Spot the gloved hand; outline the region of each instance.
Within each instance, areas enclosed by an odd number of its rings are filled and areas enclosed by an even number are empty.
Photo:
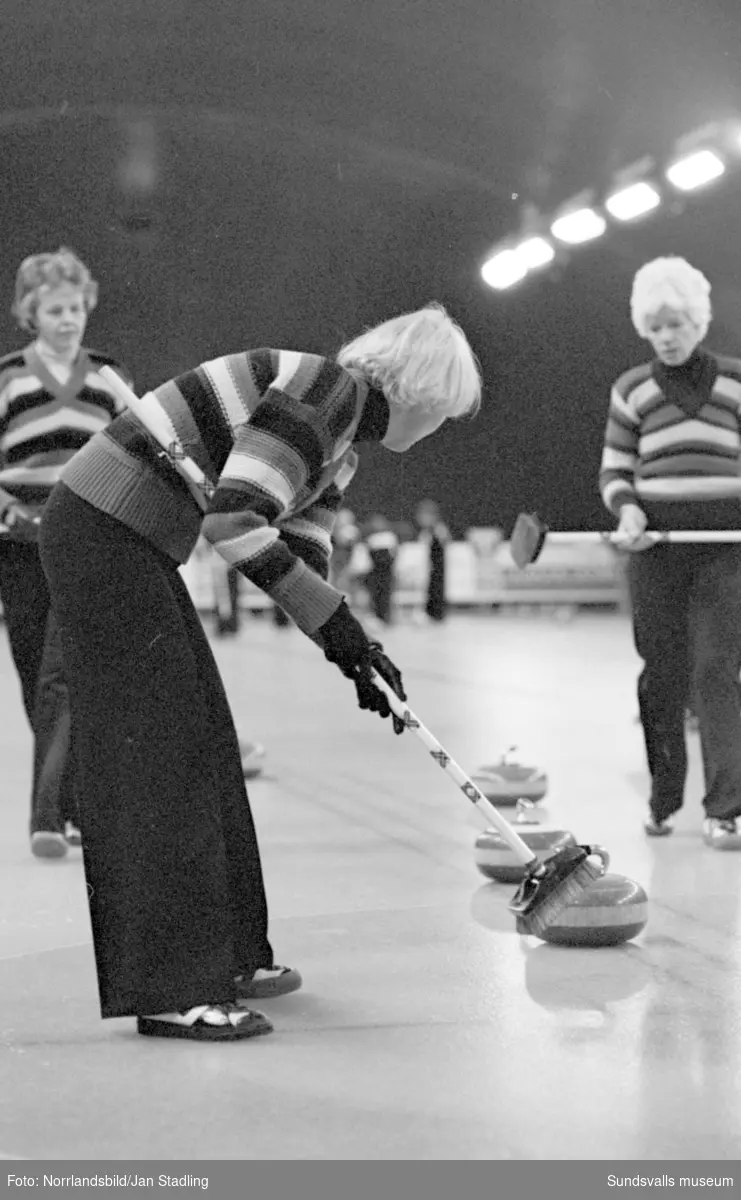
[[[401,674],[384,653],[381,644],[370,642],[362,626],[343,601],[335,612],[316,633],[315,639],[322,648],[327,660],[337,665],[345,676],[354,682],[359,705],[363,709],[377,712],[382,718],[393,717],[394,731],[398,734],[404,731],[404,723],[392,712],[386,693],[372,681],[371,673],[374,668],[400,699],[406,700]]]
[[[12,540],[18,542],[31,543],[38,541],[39,528],[41,521],[40,515],[18,501],[13,501],[0,512],[0,520],[7,528]]]

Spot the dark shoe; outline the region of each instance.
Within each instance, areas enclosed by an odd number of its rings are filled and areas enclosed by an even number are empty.
[[[238,1007],[234,1004],[197,1006],[182,1014],[174,1013],[137,1017],[137,1032],[142,1036],[211,1041],[234,1041],[267,1034],[273,1031],[273,1025],[263,1013]]]
[[[60,858],[66,856],[68,849],[68,843],[63,833],[50,831],[37,831],[31,834],[31,850],[33,855],[40,858]]]
[[[288,967],[274,966],[268,969],[258,969],[251,978],[247,978],[243,975],[237,976],[235,980],[237,987],[237,1001],[240,1005],[244,1000],[273,998],[288,994],[297,990],[302,986],[302,977],[298,971]]]
[[[674,830],[668,819],[657,821],[649,810],[647,817],[644,822],[644,830],[647,836],[656,837],[662,837],[670,835]]]

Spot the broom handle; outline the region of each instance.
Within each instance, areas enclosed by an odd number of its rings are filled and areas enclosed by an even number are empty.
[[[507,821],[476,786],[459,765],[444,749],[414,713],[396,695],[374,669],[372,675],[373,682],[387,695],[392,710],[404,723],[407,728],[412,730],[423,743],[436,763],[453,779],[463,793],[496,829],[522,864],[528,866],[537,861],[537,857],[517,834]]]
[[[741,530],[721,531],[703,531],[681,530],[663,532],[646,530],[642,535],[656,542],[685,543],[734,543],[741,542]],[[615,531],[594,532],[576,531],[547,531],[546,542],[572,543],[577,542],[592,544],[602,542],[616,543],[622,541]]]
[[[141,398],[130,388],[112,368],[103,365],[98,372],[106,381],[111,389],[130,410],[162,448],[171,464],[185,480],[194,498],[202,511],[206,510],[214,488],[207,476],[185,452],[168,414],[154,394],[150,392]]]

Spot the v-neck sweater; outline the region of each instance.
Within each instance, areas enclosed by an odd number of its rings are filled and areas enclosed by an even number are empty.
[[[741,530],[741,360],[698,349],[685,364],[675,367],[654,360],[623,374],[612,387],[599,479],[602,499],[609,511],[618,517],[625,504],[636,504],[646,512],[651,529]]]
[[[122,411],[122,405],[98,371],[104,365],[111,366],[129,383],[129,374],[114,358],[83,347],[72,365],[70,377],[64,384],[51,372],[33,344],[0,360],[0,489],[31,505],[43,504],[58,480],[63,467],[88,441]]]

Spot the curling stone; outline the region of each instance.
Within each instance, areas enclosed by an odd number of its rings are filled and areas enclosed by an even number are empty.
[[[264,747],[261,744],[240,739],[240,747],[243,776],[245,780],[256,778],[262,774],[263,768],[263,761],[266,752]]]
[[[546,795],[548,782],[546,774],[535,767],[523,765],[512,760],[511,755],[517,747],[511,747],[498,763],[482,766],[472,777],[473,781],[482,793],[497,807],[507,807],[514,806],[520,798],[536,803]]]
[[[648,918],[648,899],[645,891],[638,883],[622,875],[608,873],[591,883],[578,899],[561,912],[554,922],[540,936],[542,940],[551,944],[574,947],[598,947],[617,946],[637,936],[646,926]],[[518,932],[523,932],[518,921]]]
[[[490,829],[480,834],[476,840],[474,857],[477,868],[484,876],[493,881],[506,883],[519,882],[524,876],[526,868],[517,858],[503,837],[496,830]],[[576,844],[576,840],[570,832],[543,827],[529,815],[533,807],[532,802],[519,800],[517,804],[517,817],[512,824],[518,835],[537,856],[542,861],[566,846]]]

